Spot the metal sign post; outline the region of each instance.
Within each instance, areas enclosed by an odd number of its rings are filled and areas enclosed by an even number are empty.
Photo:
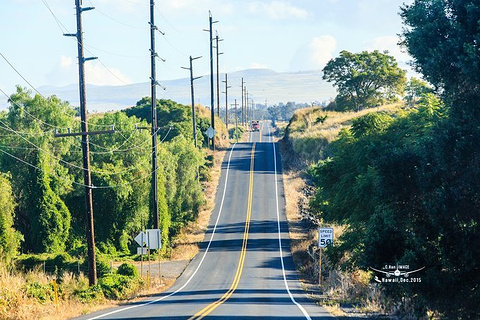
[[[321,287],[322,283],[322,248],[324,248],[333,244],[334,231],[333,228],[320,228],[318,229],[319,233],[318,239],[319,255],[319,260],[318,264],[319,272],[319,284]]]

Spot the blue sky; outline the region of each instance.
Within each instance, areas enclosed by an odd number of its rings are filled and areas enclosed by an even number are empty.
[[[157,34],[157,53],[167,61],[158,63],[157,72],[159,79],[171,79],[187,77],[189,73],[179,67],[188,65],[188,55],[204,57],[194,62],[196,75],[207,74],[209,69],[208,33],[201,30],[208,27],[208,10],[212,11],[214,19],[220,21],[213,26],[224,40],[219,47],[223,53],[220,63],[221,72],[231,72],[248,68],[269,68],[279,72],[321,69],[329,59],[333,58],[342,50],[357,52],[364,50],[389,50],[399,61],[402,67],[407,68],[408,56],[401,51],[397,44],[402,25],[398,12],[401,5],[409,0],[156,0],[156,23],[166,36]],[[65,32],[74,32],[76,28],[75,21],[74,0],[2,0],[0,15],[0,52],[36,87],[47,85],[62,86],[77,82],[76,44],[74,39],[61,36]],[[149,0],[83,0],[83,6],[95,6],[96,10],[85,12],[83,16],[86,56],[99,56],[99,61],[87,62],[87,82],[99,85],[119,85],[148,81],[150,73],[149,58]],[[27,85],[7,64],[4,60],[0,58],[0,88],[10,94],[16,84]],[[48,8],[56,15],[57,22]]]

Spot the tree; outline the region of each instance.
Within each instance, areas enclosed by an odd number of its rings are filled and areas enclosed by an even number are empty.
[[[30,92],[18,86],[16,93],[10,96],[9,100],[10,106],[7,114],[0,121],[0,127],[4,134],[1,139],[9,154],[3,153],[1,159],[2,171],[11,173],[13,193],[18,204],[15,216],[15,228],[21,232],[25,239],[23,246],[26,251],[43,252],[59,252],[64,250],[69,236],[70,222],[70,213],[62,198],[72,190],[72,175],[70,171],[82,171],[62,159],[70,150],[72,140],[54,138],[53,127],[74,127],[74,118],[75,110],[67,103],[54,96],[46,98],[39,95],[32,96]],[[18,159],[30,164],[30,167]]]
[[[480,38],[480,31],[478,24],[480,13],[480,6],[476,1],[468,0],[421,0],[405,6],[401,9],[401,16],[407,28],[404,29],[402,43],[414,59],[413,64],[417,71],[436,87],[444,89],[448,96],[480,94],[480,75],[478,71],[480,64],[480,56],[478,52],[478,42]]]
[[[337,105],[341,104],[347,106],[346,109],[352,109],[358,111],[362,109],[376,106],[377,104],[395,100],[396,96],[402,93],[406,82],[405,71],[399,68],[395,58],[391,56],[386,52],[382,53],[378,51],[369,52],[365,51],[358,53],[351,53],[347,51],[342,51],[338,57],[329,61],[323,70],[324,74],[323,79],[334,84],[338,91]]]
[[[427,82],[421,80],[414,77],[412,77],[408,83],[405,89],[405,100],[410,107],[412,107],[419,102],[420,98],[424,95],[428,94],[429,93],[433,93],[433,89],[431,88]]]
[[[16,205],[13,195],[11,185],[9,180],[11,177],[5,174],[0,174],[0,261],[8,263],[17,253],[21,242],[23,238],[20,233],[13,228],[14,218],[14,209]]]

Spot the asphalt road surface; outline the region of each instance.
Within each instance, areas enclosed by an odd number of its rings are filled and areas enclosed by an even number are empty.
[[[166,292],[135,303],[86,315],[77,319],[204,319],[316,319],[333,318],[330,314],[307,299],[300,287],[289,249],[288,229],[284,209],[284,200],[282,174],[278,147],[271,139],[272,129],[268,123],[262,121],[260,132],[251,132],[249,143],[236,143],[225,156],[217,194],[215,207],[210,220],[210,224],[200,251],[171,288]]]

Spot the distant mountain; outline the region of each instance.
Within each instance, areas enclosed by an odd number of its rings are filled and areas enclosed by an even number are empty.
[[[279,73],[269,69],[249,69],[228,74],[229,93],[229,103],[233,104],[235,98],[240,104],[241,98],[241,78],[243,77],[250,97],[257,103],[264,103],[266,99],[269,105],[291,101],[299,103],[328,100],[336,95],[335,90],[330,84],[323,81],[321,70],[314,71]],[[87,85],[87,105],[90,112],[102,112],[112,110],[118,110],[132,106],[143,97],[150,95],[150,82],[118,86],[105,86]],[[187,104],[191,103],[189,78],[183,78],[174,80],[159,81],[166,89],[157,88],[157,98],[171,99],[180,103]],[[79,105],[78,92],[78,84],[73,84],[64,87],[44,86],[37,89],[45,95],[56,95],[63,100],[67,100],[73,105]],[[209,74],[195,81],[195,103],[200,103],[209,106],[210,102]],[[221,107],[225,105],[225,95],[221,93],[220,98]],[[220,82],[220,92],[225,91],[225,84]],[[223,72],[220,76],[222,82],[226,77]]]

